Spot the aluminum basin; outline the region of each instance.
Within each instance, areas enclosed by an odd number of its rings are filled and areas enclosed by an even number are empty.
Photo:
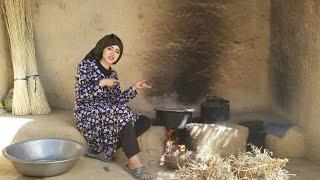
[[[17,171],[26,176],[41,177],[53,176],[61,174],[66,172],[70,170],[78,160],[84,153],[84,147],[81,143],[71,140],[59,138],[49,138],[47,139],[40,139],[20,142],[15,144],[10,145],[3,149],[2,153],[13,165]]]

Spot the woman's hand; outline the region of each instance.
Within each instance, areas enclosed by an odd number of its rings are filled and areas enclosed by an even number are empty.
[[[120,80],[109,78],[104,78],[106,79],[102,79],[99,83],[100,88],[101,87],[105,87],[105,86],[109,87],[113,87],[114,86],[121,81],[118,81]]]
[[[136,89],[141,89],[139,90],[144,89],[150,89],[151,87],[151,86],[147,84],[146,80],[144,80],[139,82],[138,82],[133,85],[133,88]]]

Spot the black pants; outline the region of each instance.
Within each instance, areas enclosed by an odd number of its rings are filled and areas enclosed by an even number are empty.
[[[132,123],[128,123],[124,126],[120,132],[118,148],[122,147],[123,150],[127,158],[129,158],[136,154],[140,152],[140,149],[138,144],[137,137],[144,133],[145,131],[149,129],[151,125],[151,121],[148,117],[144,116],[141,115],[137,120],[133,127]]]

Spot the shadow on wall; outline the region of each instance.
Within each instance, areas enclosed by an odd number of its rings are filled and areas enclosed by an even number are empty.
[[[299,58],[307,46],[301,45],[301,40],[299,36],[303,30],[300,25],[303,24],[302,19],[299,19],[299,15],[295,14],[300,12],[295,12],[296,3],[289,1],[283,1],[271,0],[270,11],[270,57],[271,61],[270,72],[272,76],[271,82],[272,82],[273,93],[278,106],[281,108],[287,108],[294,103],[295,92],[297,89],[299,80],[301,80],[301,73],[299,64],[301,59]]]
[[[231,30],[228,16],[224,15],[222,6],[223,2],[211,2],[204,3],[189,1],[171,1],[166,11],[167,15],[155,24],[161,32],[155,32],[155,44],[160,46],[147,53],[146,57],[144,57],[146,64],[146,72],[147,77],[151,77],[151,81],[153,88],[146,96],[161,96],[172,93],[177,95],[177,101],[184,103],[190,103],[198,100],[213,91],[210,87],[214,87],[213,82],[220,78],[217,71],[221,62],[219,57],[228,43],[228,37],[231,37]]]

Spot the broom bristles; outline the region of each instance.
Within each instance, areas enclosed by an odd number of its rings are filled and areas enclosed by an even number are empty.
[[[12,113],[16,115],[26,115],[30,114],[30,112],[29,97],[25,94],[28,94],[28,91],[26,81],[15,81],[14,84],[13,96],[12,107]]]
[[[24,1],[26,17],[26,30],[27,48],[26,50],[27,54],[27,68],[28,86],[29,96],[31,108],[31,113],[34,114],[47,114],[51,112],[51,109],[49,105],[43,88],[39,78],[36,63],[35,50],[33,34],[32,16],[31,11],[31,6],[29,1],[27,0],[22,0]]]
[[[49,105],[43,88],[39,78],[36,65],[35,50],[32,23],[32,15],[30,1],[26,0],[5,0],[3,6],[2,6],[4,14],[10,42],[10,46],[13,65],[15,82],[14,83],[14,91],[12,109],[12,113],[18,115],[26,115],[31,113],[34,114],[47,114],[51,112],[51,109]]]
[[[51,112],[51,109],[47,101],[47,99],[43,88],[42,87],[39,77],[30,77],[32,78],[28,78],[28,88],[30,101],[31,107],[31,113],[34,114],[47,114]]]
[[[30,113],[30,103],[28,93],[26,80],[26,76],[27,70],[25,56],[26,58],[26,53],[24,48],[26,44],[25,35],[25,29],[26,29],[24,24],[25,14],[20,12],[23,12],[23,6],[20,0],[5,0],[2,8],[3,8],[4,12],[3,12],[5,20],[10,42],[11,55],[13,64],[14,76],[15,81],[14,84],[13,100],[12,107],[12,113],[16,115],[26,115]]]

